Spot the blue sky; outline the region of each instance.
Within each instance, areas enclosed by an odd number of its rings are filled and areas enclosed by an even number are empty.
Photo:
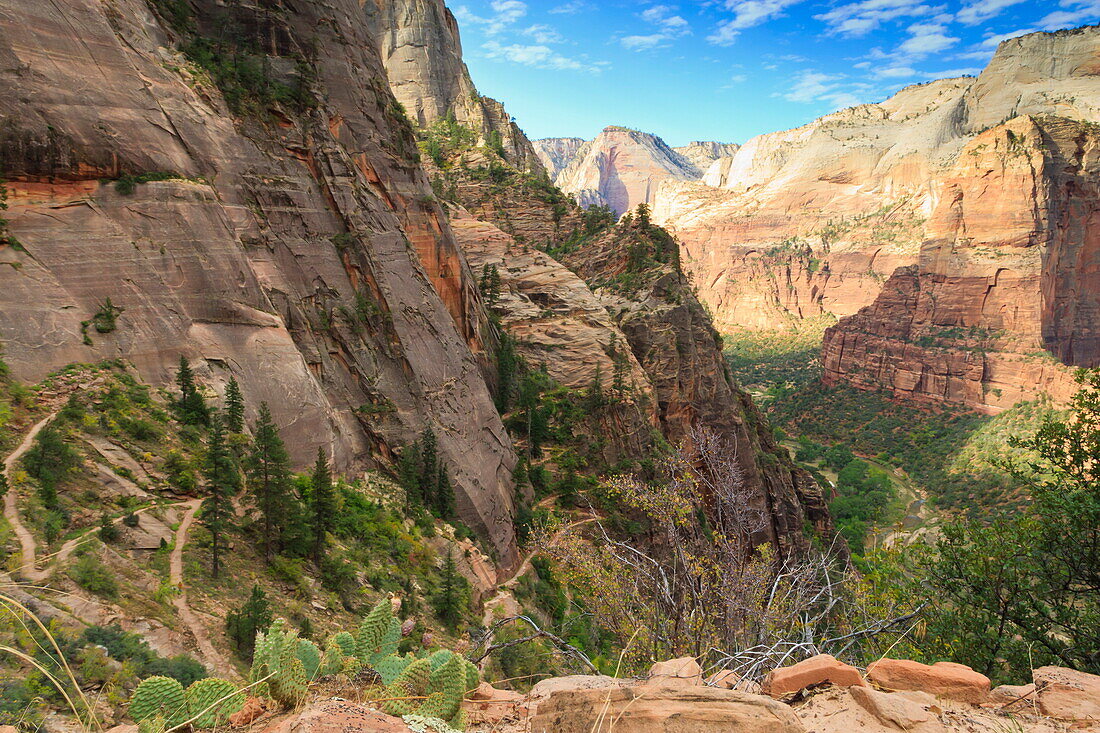
[[[606,125],[617,124],[654,132],[675,146],[697,139],[741,143],[754,135],[797,126],[841,107],[884,99],[903,86],[936,78],[978,73],[1002,39],[1033,31],[1074,27],[1100,21],[1100,0],[834,0],[685,0],[678,2],[567,0],[448,0],[461,28],[465,58],[480,92],[501,100],[531,138],[570,136],[590,138]]]

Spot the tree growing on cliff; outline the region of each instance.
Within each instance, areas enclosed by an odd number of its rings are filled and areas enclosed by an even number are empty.
[[[196,385],[193,372],[187,359],[181,355],[176,377],[179,395],[174,405],[177,417],[182,423],[189,425],[208,425],[210,421],[210,412],[201,393]]]
[[[328,534],[332,529],[336,507],[336,498],[331,471],[323,448],[319,447],[315,464],[311,474],[309,504],[310,525],[313,537],[312,555],[315,565],[320,569],[325,556]]]
[[[210,533],[212,558],[211,575],[217,579],[221,570],[221,558],[225,534],[232,528],[233,518],[232,498],[240,488],[240,478],[234,458],[225,441],[225,429],[220,417],[215,416],[212,423],[203,470],[206,496],[203,501],[200,522]]]
[[[729,443],[709,430],[694,430],[681,450],[658,461],[656,481],[644,481],[635,476],[614,476],[602,485],[606,500],[643,519],[643,529],[624,539],[598,521],[574,525],[548,524],[536,530],[531,545],[542,548],[600,628],[614,636],[632,664],[642,667],[650,660],[693,655],[752,680],[772,669],[823,652],[853,658],[879,634],[905,632],[913,619],[909,608],[869,607],[857,594],[857,578],[846,571],[843,553],[808,548],[784,553],[760,539],[769,531],[768,516],[755,499],[754,490]]]
[[[260,405],[258,416],[253,428],[253,438],[245,464],[248,494],[252,504],[259,514],[265,560],[270,563],[276,550],[281,548],[283,529],[291,513],[297,513],[294,504],[290,458],[266,402]]]
[[[228,433],[238,434],[244,432],[244,400],[238,383],[234,376],[232,377],[226,387],[224,399],[225,427]]]
[[[38,495],[45,509],[51,510],[58,509],[58,487],[74,468],[80,465],[80,456],[66,441],[58,428],[51,424],[45,427],[38,433],[32,446],[23,456],[22,463],[27,472],[38,483]]]

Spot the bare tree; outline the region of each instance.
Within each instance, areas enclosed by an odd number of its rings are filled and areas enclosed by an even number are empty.
[[[863,579],[853,572],[836,546],[813,550],[798,556],[780,556],[770,544],[755,545],[768,520],[764,510],[753,505],[750,487],[730,445],[714,432],[694,429],[686,446],[660,463],[661,480],[646,483],[635,476],[615,476],[603,484],[608,495],[646,519],[651,531],[645,542],[616,536],[600,523],[568,528],[549,523],[536,533],[535,541],[550,556],[601,627],[615,633],[624,645],[633,638],[632,660],[640,667],[648,660],[692,654],[712,668],[734,669],[744,678],[756,678],[775,667],[826,651],[854,657],[873,636],[906,631],[912,608],[895,614],[891,603],[870,602]]]

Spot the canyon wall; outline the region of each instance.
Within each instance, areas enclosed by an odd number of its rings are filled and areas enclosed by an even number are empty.
[[[886,388],[896,395],[920,400],[960,403],[985,411],[998,411],[1045,391],[1062,402],[1074,393],[1076,385],[1067,366],[1100,366],[1100,137],[1095,125],[1052,116],[1025,116],[983,132],[971,140],[943,182],[939,204],[930,219],[917,264],[897,270],[872,304],[826,331],[822,356],[827,382],[845,381],[869,389]]]
[[[530,142],[499,101],[480,95],[471,79],[464,61],[457,22],[442,0],[366,0],[362,5],[373,25],[375,39],[394,95],[417,126],[426,126],[448,115],[479,133],[482,144],[494,133],[499,135],[509,160],[522,169],[536,171],[541,169],[541,164]]]
[[[673,149],[657,136],[623,127],[612,126],[604,129],[594,140],[577,145],[574,139],[553,138],[536,141],[535,145],[548,170],[558,169],[553,181],[582,206],[605,205],[620,215],[643,203],[652,203],[659,184],[668,179],[687,181],[700,179],[702,172],[689,158]],[[705,144],[700,143],[690,149],[698,159],[708,154]]]
[[[514,558],[511,474],[516,460],[476,355],[484,350],[485,316],[473,278],[419,165],[413,132],[391,93],[375,42],[375,10],[354,0],[311,0],[279,13],[245,3],[227,8],[206,0],[180,6],[121,0],[108,6],[93,0],[74,0],[58,5],[12,0],[0,12],[0,175],[7,181],[11,241],[0,249],[0,340],[16,377],[33,381],[70,362],[125,358],[152,384],[171,386],[178,359],[188,357],[204,383],[217,388],[235,375],[251,408],[268,401],[299,467],[325,447],[339,471],[388,464],[394,450],[432,426],[456,486],[460,517],[490,541],[505,565]],[[199,68],[201,60],[232,44],[234,60],[267,77],[260,91]],[[109,300],[119,310],[116,329],[101,332],[88,324]]]
[[[849,316],[872,302],[896,268],[916,264],[928,232],[925,226],[943,195],[944,182],[967,143],[981,131],[1018,115],[1050,115],[1083,120],[1100,120],[1100,80],[1097,76],[1100,33],[1095,27],[1069,31],[1033,34],[1003,42],[985,71],[977,78],[946,79],[906,88],[884,102],[845,109],[799,128],[760,136],[745,143],[732,157],[716,160],[700,182],[666,180],[654,197],[654,219],[676,233],[684,244],[684,262],[721,328],[786,328],[806,318]]]

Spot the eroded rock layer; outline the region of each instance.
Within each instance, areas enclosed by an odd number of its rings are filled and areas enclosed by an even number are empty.
[[[181,355],[189,358],[206,384],[217,385],[236,375],[250,406],[268,401],[300,465],[325,447],[339,470],[376,464],[431,425],[457,485],[461,518],[489,538],[506,563],[515,555],[510,520],[514,455],[475,354],[483,350],[484,315],[472,277],[418,164],[412,131],[393,100],[375,42],[375,10],[354,0],[313,0],[275,11],[265,6],[195,0],[181,16],[143,0],[123,0],[107,5],[90,0],[52,4],[13,0],[0,11],[0,171],[9,191],[10,232],[19,242],[0,248],[0,338],[15,375],[31,381],[66,363],[120,357],[133,362],[146,381],[168,385]],[[193,59],[229,40],[245,49],[270,86],[287,93],[267,96],[201,70]],[[87,323],[108,300],[120,310],[116,329],[102,332]]]
[[[927,225],[928,238],[922,246],[918,264],[897,270],[872,304],[827,331],[822,354],[827,382],[847,381],[864,388],[885,387],[900,396],[966,404],[983,410],[999,410],[1045,391],[1062,400],[1075,391],[1070,366],[1100,366],[1100,135],[1094,125],[1056,117],[1019,117],[980,134],[969,143],[943,183],[939,203]]]

